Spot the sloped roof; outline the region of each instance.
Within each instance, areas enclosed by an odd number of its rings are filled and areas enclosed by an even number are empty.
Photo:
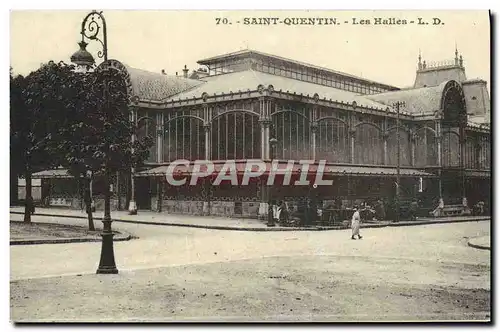
[[[133,94],[139,97],[140,100],[157,101],[162,101],[174,95],[192,88],[203,83],[203,82],[196,80],[185,78],[182,76],[177,76],[161,74],[130,67],[126,65],[125,66],[130,76],[130,80],[132,85]]]
[[[484,80],[479,78],[471,78],[473,79],[468,79],[460,83],[465,84],[473,84],[477,83],[486,84],[488,83]]]
[[[173,96],[167,101],[190,98],[200,98],[204,92],[209,95],[243,91],[254,90],[260,85],[268,86],[272,85],[275,91],[283,90],[281,91],[312,96],[317,93],[320,99],[326,98],[335,101],[351,103],[355,101],[358,106],[382,109],[386,110],[386,106],[369,99],[365,95],[361,95],[351,92],[330,87],[307,82],[285,77],[274,75],[252,70],[238,72],[207,77],[203,79],[206,82],[190,90]]]
[[[410,113],[413,115],[430,114],[440,109],[443,92],[446,85],[449,81],[446,81],[436,86],[421,88],[402,90],[370,95],[366,95],[365,97],[372,100],[390,107],[396,102],[405,102],[405,106],[400,109]]]

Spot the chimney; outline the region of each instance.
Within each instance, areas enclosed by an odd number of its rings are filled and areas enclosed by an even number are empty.
[[[189,69],[188,71],[187,66],[188,65],[185,65],[183,70],[183,74],[184,78],[187,78],[188,76]]]
[[[165,69],[162,69],[161,72],[161,74],[166,75]]]

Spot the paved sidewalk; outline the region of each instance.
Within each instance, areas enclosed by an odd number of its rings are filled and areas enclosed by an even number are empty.
[[[468,245],[471,247],[479,249],[487,250],[491,250],[491,242],[490,236],[481,236],[483,237],[479,237],[473,238],[468,241]]]
[[[327,230],[344,229],[349,228],[349,223],[345,222],[343,225],[335,226],[291,227],[267,227],[264,221],[255,219],[233,218],[229,218],[210,216],[176,215],[146,211],[139,211],[137,215],[129,215],[127,211],[112,211],[111,215],[114,222],[135,223],[157,225],[187,227],[226,230],[251,231],[286,231],[309,230]],[[415,221],[402,221],[395,223],[388,221],[382,221],[363,223],[363,228],[370,228],[420,225],[455,222],[465,222],[485,220],[491,219],[489,216],[458,216],[456,217],[430,218],[420,218]],[[41,208],[37,207],[35,215],[44,216],[87,219],[86,212],[78,210],[55,208]],[[24,214],[24,207],[10,207],[10,213],[19,214]],[[94,213],[94,219],[102,221],[103,211],[98,211]]]

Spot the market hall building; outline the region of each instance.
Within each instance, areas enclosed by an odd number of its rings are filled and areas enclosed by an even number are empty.
[[[490,104],[486,81],[479,79],[467,79],[462,56],[455,50],[455,58],[447,62],[428,64],[419,56],[414,87],[403,89],[332,70],[252,50],[244,50],[197,61],[203,68],[190,73],[186,66],[180,76],[149,72],[129,67],[116,60],[109,60],[100,65],[114,68],[123,72],[128,87],[131,119],[137,123],[137,136],[151,135],[156,138],[144,168],[116,175],[113,180],[112,208],[125,210],[135,202],[139,210],[150,210],[167,213],[248,217],[265,217],[269,199],[286,201],[292,211],[304,200],[314,196],[323,207],[333,204],[340,209],[349,208],[355,203],[384,199],[389,202],[395,199],[399,158],[401,202],[418,198],[427,210],[434,209],[440,197],[446,205],[461,205],[465,196],[469,207],[479,201],[490,202],[490,153],[491,149]],[[214,161],[217,170],[226,160],[235,160],[238,171],[242,171],[246,160],[262,160],[269,165],[272,159],[286,163],[290,160],[313,160],[316,166],[321,159],[327,162],[323,178],[334,180],[330,186],[268,186],[266,173],[243,186],[223,182],[218,186],[212,185],[213,177],[195,185],[171,186],[165,181],[168,164],[178,159]],[[38,172],[34,177],[41,179],[41,199],[45,205],[81,208],[82,202],[78,182],[61,169]],[[99,210],[103,205],[102,181],[97,176],[93,181],[93,197]],[[190,176],[190,167],[176,175]],[[294,168],[294,177],[300,172]],[[400,102],[399,112],[395,105]]]

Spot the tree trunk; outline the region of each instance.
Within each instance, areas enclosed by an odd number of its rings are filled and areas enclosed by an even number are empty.
[[[31,222],[31,216],[34,212],[34,204],[32,196],[32,175],[30,167],[28,166],[25,172],[25,179],[26,183],[25,186],[25,205],[24,222]]]
[[[95,231],[95,228],[93,220],[92,207],[92,200],[90,187],[91,185],[91,179],[89,178],[90,179],[85,179],[84,199],[86,211],[88,218],[88,222],[89,230],[91,231]]]
[[[18,204],[18,174],[16,170],[14,169],[16,168],[11,161],[10,170],[10,206],[14,206]]]

